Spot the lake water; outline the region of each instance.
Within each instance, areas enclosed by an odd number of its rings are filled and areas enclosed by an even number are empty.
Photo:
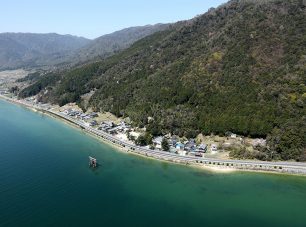
[[[306,177],[241,172],[217,174],[203,170],[146,159],[116,151],[115,149],[59,121],[0,100],[0,226],[160,226],[306,226]],[[95,170],[88,169],[88,155],[96,156],[102,166]]]

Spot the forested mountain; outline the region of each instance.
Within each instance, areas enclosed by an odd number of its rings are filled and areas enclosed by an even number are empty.
[[[0,69],[16,68],[20,67],[29,66],[46,65],[60,62],[62,57],[68,53],[82,47],[90,42],[90,40],[80,37],[73,36],[69,35],[59,35],[54,33],[46,34],[20,33],[0,33]]]
[[[76,51],[72,55],[70,61],[74,62],[91,60],[96,57],[104,58],[112,54],[124,49],[128,47],[137,41],[141,39],[158,31],[166,30],[170,26],[167,24],[157,24],[155,25],[150,25],[134,27],[127,28],[110,34],[104,35],[100,37],[95,39],[87,45]]]
[[[54,75],[46,75],[32,85],[21,92],[19,96],[24,97],[44,91],[43,100],[62,104],[77,101],[85,109],[80,95],[95,90],[89,105],[99,111],[110,111],[118,116],[129,116],[138,126],[146,126],[147,130],[153,134],[169,132],[182,136],[192,137],[201,132],[205,134],[223,134],[229,131],[252,137],[267,137],[269,147],[261,153],[258,158],[265,159],[269,157],[284,159],[306,160],[306,121],[305,117],[306,87],[306,2],[301,0],[267,0],[263,1],[253,0],[232,0],[216,9],[212,9],[203,15],[191,20],[172,25],[164,31],[155,33],[137,42],[129,48],[102,61]],[[148,117],[153,117],[154,121],[148,123]]]

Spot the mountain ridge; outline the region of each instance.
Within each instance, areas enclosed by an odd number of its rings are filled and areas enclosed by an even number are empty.
[[[170,25],[166,24],[156,24],[154,25],[149,25],[132,27],[123,29],[109,34],[103,35],[95,39],[91,40],[81,37],[65,34],[67,35],[62,35],[55,33],[0,33],[0,70],[26,67],[30,68],[35,67],[70,67],[90,61],[95,61],[102,58],[102,59],[128,47],[138,40],[154,33],[165,29]]]

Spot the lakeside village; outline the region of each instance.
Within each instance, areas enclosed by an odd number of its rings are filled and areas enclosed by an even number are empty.
[[[150,149],[162,150],[181,155],[204,156],[202,155],[208,151],[208,145],[203,143],[199,144],[196,143],[195,139],[181,139],[173,134],[173,136],[169,135],[160,136],[150,139],[149,145],[144,145],[148,142],[141,140],[145,140],[143,133],[145,133],[143,129],[132,128],[130,124],[124,121],[117,123],[111,120],[99,122],[95,119],[99,117],[98,113],[92,112],[87,114],[77,110],[73,109],[67,109],[61,112],[61,113],[70,117],[75,118],[82,121],[88,127],[92,127],[105,132],[125,142],[135,143],[135,144],[140,146],[144,146]],[[218,146],[215,144],[211,144],[210,149],[211,153],[218,153]]]
[[[243,138],[233,133],[228,133],[227,137],[211,136],[199,136],[193,139],[181,138],[175,135],[166,134],[166,135],[156,137],[148,136],[144,128],[134,128],[131,126],[130,119],[119,119],[110,114],[91,112],[84,113],[83,111],[73,104],[69,104],[58,109],[59,112],[65,115],[80,121],[85,125],[107,133],[117,138],[122,141],[155,150],[159,150],[178,154],[184,156],[211,157],[229,159],[229,150],[239,147],[244,147],[255,148],[259,146],[265,146],[267,142],[263,139],[255,139]]]
[[[229,158],[229,152],[234,149],[238,149],[245,148],[250,150],[266,146],[266,140],[261,138],[255,139],[242,137],[230,132],[224,137],[213,135],[206,136],[200,135],[196,138],[190,139],[177,137],[179,136],[169,134],[157,137],[147,136],[146,133],[145,128],[134,128],[131,126],[131,122],[129,118],[123,119],[119,119],[109,113],[97,113],[89,111],[85,113],[75,104],[68,104],[62,107],[37,102],[36,97],[32,97],[22,100],[31,105],[35,105],[47,109],[52,110],[75,119],[81,122],[85,125],[107,133],[117,138],[122,141],[151,149],[160,150],[178,154],[184,156],[190,156],[227,159]],[[12,96],[10,92],[5,89],[0,90],[1,95]]]

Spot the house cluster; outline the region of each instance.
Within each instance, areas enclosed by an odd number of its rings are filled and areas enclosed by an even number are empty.
[[[80,111],[73,109],[67,109],[62,112],[62,113],[68,116],[72,117],[76,117],[81,119],[84,120],[90,119],[99,116],[95,113],[86,114]]]
[[[36,97],[28,97],[30,98],[26,98],[25,101],[35,104],[40,104],[37,99]]]
[[[0,89],[0,95],[4,95],[9,94],[8,90],[6,89]]]
[[[180,137],[175,136],[169,137],[165,136],[165,137],[160,136],[153,139],[153,144],[156,149],[162,150],[162,142],[165,138],[168,142],[170,149],[169,151],[172,153],[176,153],[180,155],[186,155],[202,157],[204,153],[208,152],[208,145],[203,143],[199,144],[196,143],[195,139],[185,140],[187,141],[181,142],[179,138]],[[218,150],[217,145],[213,144],[210,147],[212,153],[217,151]]]
[[[215,144],[208,145],[203,143],[199,144],[196,143],[195,139],[191,139],[183,141],[182,142],[178,136],[171,136],[168,135],[164,136],[160,136],[153,139],[153,145],[154,149],[162,150],[162,142],[165,138],[168,142],[169,148],[169,152],[176,153],[183,156],[187,155],[201,157],[210,149],[210,153],[217,153],[218,149],[217,145]],[[68,116],[77,118],[85,122],[86,126],[95,127],[99,130],[103,131],[110,134],[114,136],[119,136],[123,134],[133,133],[134,129],[130,125],[123,121],[118,124],[112,121],[105,121],[98,123],[94,118],[98,117],[98,113],[88,113],[86,114],[80,111],[73,109],[65,109],[62,113]]]
[[[93,118],[98,117],[98,114],[94,112],[90,113],[87,114],[77,110],[73,109],[67,109],[62,112],[62,113],[68,116],[77,118],[81,120],[86,121],[85,124],[92,127],[98,125],[97,121],[93,120]],[[90,122],[87,122],[88,121]]]
[[[103,121],[98,128],[98,130],[101,130],[110,134],[115,135],[121,133],[126,133],[131,130],[131,126],[122,121],[118,124],[113,123],[115,122],[109,121]]]

